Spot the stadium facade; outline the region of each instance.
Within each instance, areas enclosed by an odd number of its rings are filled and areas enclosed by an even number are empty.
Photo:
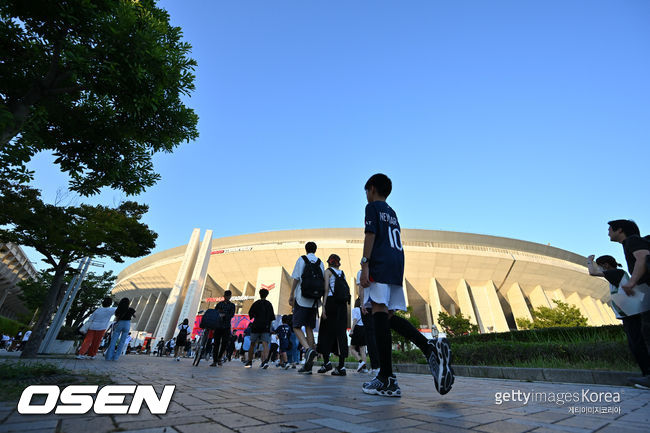
[[[30,313],[28,309],[20,298],[21,290],[17,283],[26,279],[36,279],[38,273],[27,256],[20,246],[12,243],[0,243],[0,316],[16,320],[21,320]]]
[[[565,250],[526,241],[490,236],[455,232],[402,229],[402,239],[406,258],[404,284],[407,302],[424,327],[435,325],[440,311],[452,314],[460,312],[478,326],[481,332],[502,332],[517,328],[516,318],[532,319],[531,310],[543,306],[554,307],[553,300],[561,300],[577,307],[593,326],[619,323],[608,305],[609,291],[605,280],[588,276],[586,258]],[[317,254],[324,262],[331,253],[337,253],[342,259],[341,266],[353,291],[357,293],[355,280],[362,254],[363,230],[358,228],[279,231],[212,239],[212,231],[208,229],[200,240],[200,229],[194,229],[188,244],[151,255],[124,269],[119,275],[112,293],[116,298],[129,297],[136,310],[136,318],[132,323],[132,331],[158,338],[170,339],[174,334],[178,323],[185,318],[193,319],[199,311],[214,306],[225,290],[231,290],[238,306],[238,313],[245,314],[262,287],[270,290],[269,298],[278,314],[290,314],[288,301],[292,280],[290,275],[296,261],[304,252],[304,244],[311,240],[318,244]]]

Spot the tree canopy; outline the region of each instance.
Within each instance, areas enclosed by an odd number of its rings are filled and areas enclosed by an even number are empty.
[[[128,194],[138,194],[160,178],[153,170],[152,157],[156,152],[171,152],[179,143],[197,138],[197,115],[181,101],[194,90],[195,61],[188,57],[192,46],[182,41],[182,29],[170,25],[168,12],[156,6],[155,0],[29,0],[4,0],[0,5],[0,177],[25,183],[33,176],[25,166],[37,152],[52,151],[61,170],[70,175],[70,188],[85,196],[96,193],[105,186],[121,190]]]
[[[148,254],[155,245],[157,235],[139,220],[147,212],[148,206],[129,201],[125,202],[114,208],[99,205],[95,206],[86,205],[61,207],[44,203],[41,198],[40,191],[25,185],[21,185],[0,179],[0,240],[33,247],[44,256],[44,261],[51,266],[53,273],[51,286],[41,305],[41,313],[30,338],[21,356],[26,357],[35,356],[57,302],[61,298],[65,274],[70,268],[71,263],[88,256],[97,258],[108,257],[117,262],[123,262],[122,257],[137,257]]]
[[[91,315],[94,310],[100,306],[102,301],[109,293],[116,278],[110,270],[101,274],[96,274],[92,272],[87,273],[82,283],[79,291],[65,319],[65,325],[73,328],[77,328]],[[19,282],[18,284],[21,288],[21,292],[20,297],[28,308],[33,312],[41,306],[43,301],[51,287],[53,282],[53,274],[41,270],[37,279],[30,279]],[[69,272],[64,279],[64,287],[67,287],[74,275]]]

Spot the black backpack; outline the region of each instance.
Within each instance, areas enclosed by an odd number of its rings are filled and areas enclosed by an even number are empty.
[[[188,332],[189,325],[183,325],[180,330],[177,336],[177,338],[186,339]]]
[[[338,303],[349,303],[351,299],[350,289],[348,284],[345,278],[345,274],[341,270],[341,276],[338,276],[334,270],[330,268],[330,271],[335,278],[333,296],[333,300]]]
[[[302,258],[305,262],[305,266],[301,278],[301,288],[302,296],[305,298],[317,300],[321,298],[325,294],[323,273],[320,266],[321,262],[319,258],[315,263],[310,262],[306,256],[302,256]]]
[[[205,329],[217,330],[218,329],[225,329],[223,317],[219,311],[215,309],[208,309],[204,314],[201,319],[200,328]]]

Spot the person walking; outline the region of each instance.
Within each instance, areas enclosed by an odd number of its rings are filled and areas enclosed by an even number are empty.
[[[224,291],[224,300],[218,303],[215,308],[221,315],[224,325],[222,328],[214,330],[213,354],[213,362],[209,366],[221,366],[223,362],[222,359],[225,352],[230,341],[231,331],[231,322],[235,312],[235,305],[230,300],[232,296],[232,292],[229,290]]]
[[[254,355],[254,350],[258,342],[262,342],[263,350],[261,356],[261,363],[260,367],[264,369],[268,368],[268,364],[266,360],[268,353],[270,341],[270,336],[271,324],[275,319],[275,314],[272,304],[266,299],[269,293],[268,289],[261,289],[259,292],[260,299],[254,302],[249,310],[249,317],[253,320],[251,327],[249,357],[245,367],[248,368],[252,367],[252,363]]]
[[[350,332],[351,338],[350,347],[350,351],[353,356],[358,359],[357,373],[367,373],[366,354],[366,338],[363,320],[362,319],[360,305],[360,298],[356,298],[352,313],[352,323]]]
[[[378,375],[372,380],[363,384],[362,389],[363,393],[394,397],[401,397],[401,390],[392,369],[392,347],[391,328],[420,348],[428,362],[435,386],[441,395],[450,392],[454,379],[453,371],[451,367],[451,349],[447,340],[442,333],[436,340],[428,340],[407,320],[392,313],[397,310],[407,311],[403,287],[404,267],[404,254],[399,222],[396,213],[385,201],[392,190],[392,181],[385,175],[380,173],[371,176],[364,186],[367,202],[365,213],[365,234],[361,261],[362,271],[359,297],[363,300],[361,304],[362,313],[371,305],[375,328],[375,335],[378,348],[380,368]]]
[[[331,376],[346,376],[345,361],[348,355],[348,346],[346,330],[348,312],[347,307],[350,297],[350,291],[343,272],[340,268],[340,256],[331,253],[327,261],[329,266],[324,275],[325,293],[319,331],[319,338],[318,351],[323,355],[324,363],[317,373],[325,373],[332,370]],[[339,355],[339,362],[337,367],[333,369],[330,359],[331,352]]]
[[[314,360],[317,354],[313,331],[316,326],[316,319],[324,292],[325,283],[324,274],[325,270],[322,262],[315,254],[317,250],[317,244],[310,241],[305,244],[306,254],[298,258],[292,273],[293,282],[289,302],[293,309],[293,330],[300,343],[305,349],[305,363],[297,372],[304,374],[311,374]],[[302,327],[306,328],[303,333]]]
[[[112,306],[113,302],[112,298],[106,296],[102,302],[102,306],[94,311],[88,320],[88,329],[81,346],[78,352],[77,359],[95,359],[104,335],[112,317],[114,314],[117,308]]]
[[[158,357],[162,357],[165,349],[165,342],[163,337],[162,336],[156,346],[157,350],[157,355]]]
[[[176,361],[180,361],[180,357],[184,356],[185,349],[186,351],[187,338],[190,332],[189,320],[186,317],[178,327],[179,332],[176,338],[174,354]]]
[[[360,309],[361,315],[361,319],[364,325],[363,329],[365,336],[367,354],[370,360],[370,368],[367,370],[371,377],[376,377],[379,372],[379,357],[375,335],[374,323],[371,306],[367,306],[364,310]],[[362,272],[360,269],[356,277],[357,293],[362,293],[362,289],[360,281]],[[360,300],[360,308],[363,301],[361,298]]]
[[[130,307],[130,302],[128,298],[122,298],[118,304],[114,314],[115,318],[111,337],[105,359],[108,361],[117,361],[122,353],[126,343],[130,328],[131,319],[135,317],[135,309]]]

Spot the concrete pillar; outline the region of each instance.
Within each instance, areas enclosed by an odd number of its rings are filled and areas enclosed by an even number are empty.
[[[153,308],[157,300],[157,294],[151,293],[148,298],[144,308],[139,318],[136,330],[144,331],[153,310]]]
[[[472,287],[470,288],[476,307],[476,312],[481,332],[483,333],[492,332],[508,332],[509,328],[496,291],[496,287],[492,281],[489,281],[485,287]]]
[[[560,289],[556,289],[554,290],[547,290],[546,293],[547,297],[551,304],[551,307],[555,307],[557,305],[552,301],[555,300],[560,301],[566,303],[566,298],[562,290]]]
[[[591,296],[587,296],[582,298],[582,302],[588,312],[590,316],[596,324],[596,326],[601,326],[606,324],[605,320],[601,314],[601,312],[596,305],[593,298]]]
[[[469,292],[469,287],[467,283],[464,279],[461,279],[457,287],[457,292],[458,304],[463,315],[463,316],[468,317],[472,324],[478,325],[477,319],[472,303]]]
[[[534,288],[529,297],[533,309],[537,309],[541,307],[546,307],[550,308],[553,306],[547,297],[545,291],[539,285]]]
[[[592,318],[587,310],[583,304],[581,299],[578,293],[574,292],[566,298],[568,303],[578,308],[583,316],[587,318],[587,324],[591,326],[597,326],[596,321]]]
[[[528,320],[532,322],[533,318],[531,313],[525,300],[522,290],[518,283],[513,283],[509,290],[506,292],[506,297],[511,308],[515,320],[521,318]],[[519,328],[518,324],[516,328]]]
[[[620,324],[620,320],[616,318],[611,306],[606,303],[604,303],[599,299],[595,299],[594,302],[601,312],[602,317],[604,318],[607,324],[614,325]]]
[[[157,341],[160,337],[164,337],[166,342],[173,335],[183,302],[187,286],[196,262],[199,246],[199,241],[200,229],[194,229],[184,255],[175,283],[167,298],[160,322],[157,328],[155,338]]]
[[[134,309],[136,312],[136,317],[139,317],[139,313],[138,315],[139,310],[138,309],[143,298],[143,296],[138,296],[137,298],[133,298],[135,299],[130,303],[130,307]]]
[[[428,304],[429,306],[433,324],[440,330],[442,329],[438,321],[439,313],[444,311],[441,305],[439,291],[439,284],[435,277],[430,279],[429,290],[429,300]]]
[[[406,278],[403,278],[403,286],[402,284],[405,301],[405,304],[408,309],[409,303],[408,293],[407,282]]]
[[[158,294],[152,311],[145,326],[144,331],[150,333],[155,334],[157,328],[161,320],[161,317],[165,307],[168,296],[161,292],[158,293]]]
[[[211,254],[212,234],[212,230],[207,230],[199,249],[196,263],[194,267],[181,310],[177,322],[181,322],[187,317],[191,322],[198,312],[207,276],[207,271]],[[178,323],[174,325],[174,330],[176,327]]]

